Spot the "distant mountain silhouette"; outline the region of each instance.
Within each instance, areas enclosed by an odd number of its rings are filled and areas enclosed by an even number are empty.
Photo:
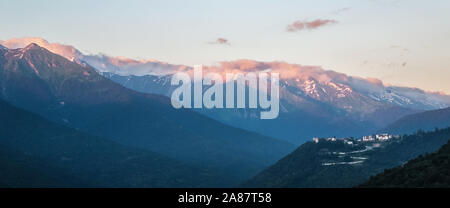
[[[450,108],[428,111],[410,115],[403,117],[389,125],[385,128],[379,132],[388,132],[398,134],[406,134],[414,132],[420,129],[423,130],[432,130],[435,128],[445,128],[450,126]]]
[[[163,96],[139,93],[123,87],[98,74],[93,68],[88,65],[70,61],[35,44],[20,49],[0,50],[0,97],[11,104],[36,113],[54,122],[61,124],[98,136],[113,140],[119,143],[153,151],[182,161],[195,166],[200,166],[221,171],[236,183],[251,176],[280,158],[295,148],[292,144],[228,126],[189,110],[177,110],[172,107],[168,98]]]

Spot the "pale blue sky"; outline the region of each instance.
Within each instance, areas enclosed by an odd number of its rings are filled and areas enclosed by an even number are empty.
[[[105,53],[109,55],[143,59],[155,59],[176,64],[210,64],[219,61],[242,59],[253,59],[261,61],[281,61],[309,65],[315,65],[356,76],[381,78],[384,82],[392,84],[419,87],[426,90],[450,92],[450,17],[450,0],[358,0],[272,1],[265,0],[253,1],[232,0],[222,1],[207,0],[201,1],[143,1],[119,1],[107,0],[101,1],[35,0],[0,0],[0,41],[16,37],[41,37],[49,41],[72,45],[86,53]],[[315,30],[292,33],[286,31],[287,25],[299,20],[325,19],[335,20],[339,23],[322,27]],[[226,38],[231,45],[207,44],[220,37]]]

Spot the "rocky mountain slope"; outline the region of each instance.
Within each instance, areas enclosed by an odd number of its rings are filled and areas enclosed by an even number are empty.
[[[170,100],[166,97],[135,92],[111,81],[98,74],[96,70],[89,66],[68,60],[41,47],[36,44],[31,44],[24,48],[5,50],[0,50],[0,97],[13,105],[41,115],[47,119],[91,134],[109,139],[119,143],[149,150],[180,160],[189,164],[219,170],[238,181],[251,176],[263,168],[271,164],[295,148],[294,145],[272,138],[228,126],[189,110],[176,110],[170,104]]]

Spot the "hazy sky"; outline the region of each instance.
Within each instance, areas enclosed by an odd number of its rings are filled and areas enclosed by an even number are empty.
[[[216,1],[212,0],[196,1],[160,1],[138,0],[116,1],[111,0],[97,1],[72,1],[0,0],[0,41],[16,37],[41,37],[49,41],[72,45],[86,53],[104,53],[109,55],[143,59],[155,59],[176,64],[205,64],[240,59],[253,59],[261,61],[283,61],[307,65],[316,65],[343,73],[364,77],[375,77],[392,84],[418,87],[426,90],[450,92],[450,0],[358,0],[272,1],[260,0],[250,1],[236,0]]]

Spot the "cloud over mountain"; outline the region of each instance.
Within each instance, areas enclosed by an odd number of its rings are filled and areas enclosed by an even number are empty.
[[[313,81],[319,84],[328,85],[333,83],[347,86],[356,91],[363,93],[382,95],[384,99],[393,99],[391,93],[386,93],[386,91],[395,91],[402,96],[405,102],[409,102],[409,100],[420,100],[429,104],[436,103],[447,103],[443,107],[450,105],[450,98],[444,93],[433,93],[414,88],[398,87],[387,84],[376,78],[364,78],[348,75],[330,70],[325,70],[321,66],[317,66],[294,64],[281,61],[264,62],[247,59],[241,59],[233,61],[223,61],[213,65],[203,66],[204,73],[211,72],[215,72],[224,75],[226,73],[249,72],[275,72],[280,74],[280,79],[285,80],[290,80],[299,84]],[[18,38],[5,41],[0,41],[0,44],[10,48],[17,48],[24,47],[30,43],[36,43],[41,46],[70,60],[80,63],[86,63],[94,67],[97,71],[104,72],[110,72],[116,74],[125,76],[130,75],[140,76],[149,75],[154,75],[158,76],[167,75],[182,71],[192,74],[192,67],[185,65],[177,65],[155,60],[139,60],[123,57],[114,57],[101,54],[93,55],[85,55],[72,46],[55,43],[51,43],[41,38]],[[322,20],[318,22],[306,24],[306,27],[319,27],[324,24]]]
[[[72,46],[56,43],[50,43],[46,40],[42,38],[36,37],[26,37],[24,38],[15,38],[5,41],[0,40],[0,44],[8,48],[12,49],[19,48],[23,48],[32,43],[35,43],[42,47],[43,47],[52,52],[62,56],[70,60],[79,59],[82,55],[83,54]]]
[[[95,68],[101,72],[109,72],[121,75],[134,75],[138,76],[151,75],[161,75],[172,74],[179,71],[184,71],[190,68],[190,67],[182,65],[175,65],[155,60],[137,60],[124,57],[113,57],[105,55],[91,55],[83,56],[82,60]]]
[[[185,70],[189,67],[181,65],[174,65],[155,60],[139,60],[123,57],[115,57],[102,54],[83,54],[73,46],[56,43],[51,43],[42,38],[36,37],[26,37],[24,38],[15,38],[4,41],[0,40],[0,44],[12,49],[19,48],[23,48],[32,43],[34,43],[54,53],[62,56],[69,60],[79,63],[87,63],[101,72],[110,72],[122,75],[135,75],[140,76],[149,74],[160,75]]]

